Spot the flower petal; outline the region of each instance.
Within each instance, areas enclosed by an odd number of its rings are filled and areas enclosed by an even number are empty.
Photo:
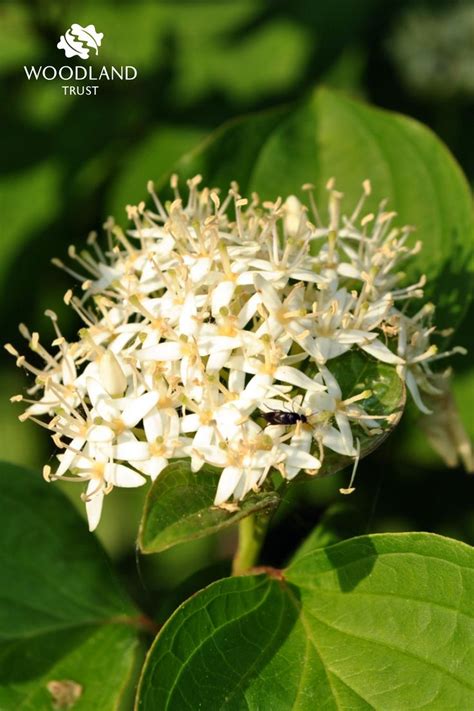
[[[318,469],[321,467],[321,463],[319,459],[302,449],[299,449],[295,447],[283,444],[279,447],[286,453],[285,468],[287,471],[288,478],[292,478],[302,469]]]
[[[328,360],[337,357],[350,350],[350,344],[343,344],[336,340],[326,337],[318,337],[315,341],[315,357],[319,363],[324,363]]]
[[[180,360],[182,356],[182,347],[180,343],[171,341],[165,341],[151,347],[136,351],[135,356],[138,359],[142,361],[173,361]]]
[[[110,427],[103,425],[93,425],[88,431],[87,440],[91,442],[109,442],[113,440],[115,436],[114,431]]]
[[[126,426],[132,428],[136,426],[143,418],[157,403],[159,399],[159,392],[149,392],[137,398],[128,398],[124,407],[121,419]]]
[[[165,468],[168,464],[168,460],[164,457],[158,457],[154,456],[144,462],[130,462],[137,468],[142,472],[150,477],[153,482]]]
[[[160,411],[154,406],[143,418],[143,422],[146,439],[150,443],[155,441],[157,437],[162,436],[164,431],[163,422]]]
[[[228,500],[235,490],[242,476],[242,471],[240,468],[233,466],[228,466],[223,471],[220,477],[214,501],[214,505],[218,506]]]
[[[179,333],[185,335],[194,337],[198,331],[198,322],[196,318],[197,314],[196,301],[193,293],[191,292],[187,294],[179,318]]]
[[[381,342],[378,339],[369,344],[359,344],[362,349],[363,350],[370,355],[383,362],[390,364],[403,364],[403,359],[399,356],[393,353]]]
[[[108,463],[105,468],[105,479],[107,482],[119,487],[128,488],[134,488],[143,485],[146,481],[143,476],[142,476],[131,468],[121,464]]]
[[[138,461],[143,461],[150,458],[150,449],[148,443],[135,440],[136,441],[123,442],[115,445],[113,450],[114,458],[127,461],[137,460]]]
[[[322,441],[325,446],[339,454],[349,456],[355,456],[356,452],[354,448],[351,452],[347,452],[347,446],[343,436],[339,430],[332,426],[327,426],[320,429]]]
[[[254,282],[256,290],[261,296],[262,301],[267,309],[271,312],[278,311],[282,305],[281,301],[275,288],[265,279],[258,273],[254,277]]]
[[[77,455],[77,452],[81,450],[84,445],[86,440],[79,437],[72,440],[64,453],[58,455],[58,459],[61,463],[55,473],[55,476],[62,476],[66,471],[70,469],[73,462]]]
[[[275,372],[275,379],[292,384],[305,390],[320,391],[325,390],[325,386],[322,385],[306,375],[298,369],[291,366],[279,366]]]
[[[344,414],[340,412],[336,412],[335,418],[339,429],[340,430],[345,447],[345,452],[348,456],[352,456],[354,451],[353,440],[353,436],[351,426],[348,419]]]
[[[223,280],[213,289],[211,297],[211,311],[213,316],[216,317],[222,307],[227,307],[230,303],[236,288],[236,282],[229,280]]]
[[[427,415],[432,414],[432,411],[423,403],[416,380],[413,374],[410,370],[407,370],[406,375],[406,385],[409,391],[412,396],[415,403],[420,411]]]
[[[86,500],[85,504],[89,530],[91,532],[96,529],[100,521],[104,496],[103,491],[99,490],[92,496],[90,500]],[[90,494],[93,490],[97,488],[97,482],[95,479],[91,479],[86,490],[86,495]]]

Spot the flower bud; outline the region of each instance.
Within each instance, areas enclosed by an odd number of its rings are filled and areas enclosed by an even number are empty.
[[[116,357],[111,350],[107,350],[101,358],[99,364],[99,372],[101,382],[109,394],[113,397],[119,397],[123,395],[127,386],[127,381]]]

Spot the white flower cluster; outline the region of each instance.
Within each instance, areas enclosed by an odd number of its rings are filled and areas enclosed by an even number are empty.
[[[337,380],[331,372],[330,361],[352,349],[361,349],[367,356],[396,366],[421,410],[426,410],[420,391],[434,392],[430,364],[438,355],[430,343],[432,306],[426,305],[412,317],[399,305],[422,295],[423,279],[410,286],[401,286],[400,263],[420,250],[406,245],[410,229],[393,227],[394,214],[381,204],[377,214],[361,215],[370,187],[366,180],[362,195],[351,216],[340,215],[341,194],[328,182],[329,205],[327,222],[321,220],[308,185],[309,210],[294,196],[262,204],[255,193],[249,201],[241,197],[234,183],[222,202],[218,190],[198,189],[200,176],[188,181],[188,201],[181,199],[175,175],[170,183],[176,199],[163,206],[149,183],[154,209],[146,209],[145,204],[126,208],[135,228],[125,233],[110,220],[106,223],[107,245],[103,250],[93,233],[89,238],[89,250],[79,253],[71,246],[68,254],[78,265],[75,271],[54,260],[81,282],[80,296],[67,292],[64,299],[84,321],[77,341],[70,343],[61,335],[54,312],[47,311],[56,333],[52,355],[25,326],[19,327],[35,356],[31,364],[10,345],[6,347],[36,378],[27,398],[15,396],[29,405],[19,419],[33,419],[52,431],[60,462],[55,472],[45,466],[46,479],[68,478],[87,483],[84,497],[91,531],[98,525],[104,496],[115,486],[132,488],[158,476],[172,458],[189,457],[195,473],[206,463],[222,469],[214,504],[228,507],[262,485],[272,468],[289,480],[303,470],[312,475],[320,469],[326,449],[356,459],[359,445],[352,428],[355,422],[368,434],[380,433],[381,420],[363,409],[370,390],[344,400]]]

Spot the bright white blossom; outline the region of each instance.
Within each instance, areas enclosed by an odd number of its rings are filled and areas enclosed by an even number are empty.
[[[406,305],[423,295],[424,277],[411,285],[405,283],[399,266],[420,250],[420,245],[407,246],[411,228],[394,226],[395,213],[386,211],[384,202],[376,214],[361,215],[371,185],[365,180],[362,196],[351,215],[341,213],[341,195],[329,181],[328,219],[321,219],[308,185],[309,209],[295,195],[262,204],[254,193],[249,204],[234,184],[222,200],[218,190],[198,189],[200,176],[188,181],[188,200],[181,198],[175,176],[170,184],[175,198],[164,206],[149,183],[153,209],[141,204],[126,209],[134,227],[125,233],[110,218],[105,225],[107,239],[103,247],[92,233],[88,251],[68,250],[75,267],[54,261],[81,283],[82,296],[69,290],[64,299],[84,322],[76,341],[69,344],[60,332],[54,312],[47,312],[56,333],[51,354],[23,324],[20,329],[34,355],[31,363],[10,344],[6,347],[35,378],[28,397],[14,396],[28,404],[20,419],[33,419],[50,430],[57,450],[57,467],[44,469],[46,479],[69,478],[83,483],[89,527],[93,530],[99,522],[104,497],[116,486],[135,487],[157,478],[172,458],[189,457],[192,470],[198,472],[207,464],[222,470],[214,504],[226,507],[265,485],[270,473],[276,471],[289,481],[302,472],[315,476],[323,470],[326,450],[358,461],[361,435],[375,436],[391,421],[369,413],[370,383],[362,383],[356,396],[345,397],[335,375],[337,359],[352,350],[395,367],[424,414],[440,389],[438,376],[430,366],[440,355],[432,343],[431,305],[416,312]]]

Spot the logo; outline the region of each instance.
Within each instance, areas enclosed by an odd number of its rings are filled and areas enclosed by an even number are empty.
[[[95,54],[98,55],[98,50],[105,34],[96,32],[95,26],[91,24],[85,27],[78,24],[74,23],[60,38],[56,48],[64,50],[66,57],[70,58],[74,56],[78,56],[82,59],[88,59],[90,50],[91,49],[95,50]]]
[[[60,80],[63,94],[67,96],[96,96],[103,82],[116,81],[134,81],[138,75],[136,67],[130,65],[112,66],[98,66],[93,62],[89,65],[76,64],[59,66],[48,65],[44,66],[23,66],[28,81],[37,81],[41,80],[52,81]],[[60,38],[56,48],[64,51],[67,58],[79,57],[81,59],[89,59],[91,51],[93,56],[98,54],[105,33],[97,32],[93,23],[84,27],[74,22]]]

